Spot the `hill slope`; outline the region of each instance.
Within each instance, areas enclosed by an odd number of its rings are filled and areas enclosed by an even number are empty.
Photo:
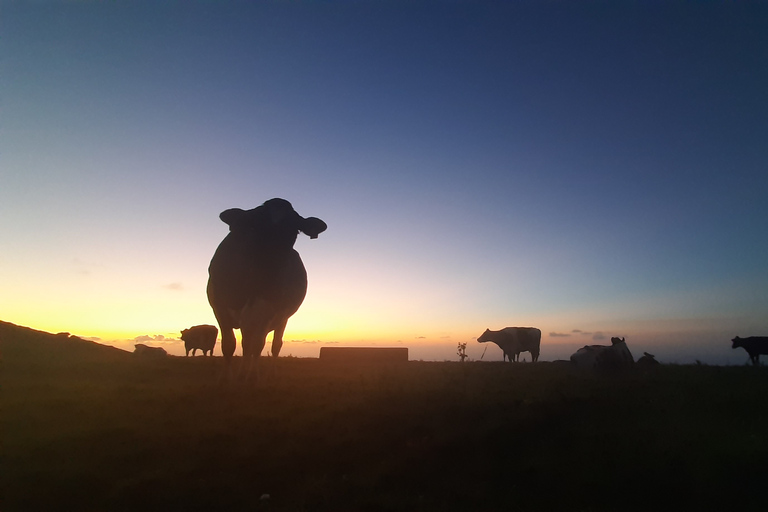
[[[16,365],[20,364],[25,365],[69,365],[76,362],[99,362],[116,360],[132,356],[129,352],[82,339],[65,333],[53,334],[16,325],[8,322],[0,321],[0,353],[6,364]]]

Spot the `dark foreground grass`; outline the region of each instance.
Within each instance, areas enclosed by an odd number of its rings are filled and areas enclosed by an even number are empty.
[[[558,364],[450,363],[412,362],[402,364],[353,366],[293,357],[270,361],[274,374],[254,385],[219,385],[222,358],[137,360],[130,354],[74,340],[1,325],[0,336],[2,355],[2,490],[0,510],[294,510],[299,511],[422,510],[766,510],[764,487],[768,477],[768,372],[760,367],[663,366],[651,374],[601,376],[577,374]]]

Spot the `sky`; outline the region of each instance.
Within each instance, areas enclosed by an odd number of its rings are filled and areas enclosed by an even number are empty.
[[[534,325],[542,330],[542,361],[566,358],[577,348],[622,335],[637,358],[646,350],[669,363],[745,364],[747,355],[731,349],[729,339],[768,333],[768,2],[448,1],[202,1],[20,2],[3,0],[0,11],[0,319],[49,332],[63,331],[128,349],[138,340],[181,354],[180,329],[215,321],[205,295],[209,260],[229,229],[217,216],[229,207],[252,208],[273,197],[287,198],[301,215],[323,218],[329,229],[314,241],[302,235],[296,244],[309,274],[308,298],[288,323],[282,355],[316,357],[322,345],[407,346],[411,359],[456,360],[457,343],[466,342],[471,360],[501,360],[501,349],[475,342],[484,329]]]

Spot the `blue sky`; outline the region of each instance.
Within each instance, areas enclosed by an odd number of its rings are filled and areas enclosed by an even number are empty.
[[[302,215],[324,218],[330,228],[318,239],[297,242],[311,277],[308,298],[287,329],[301,355],[324,343],[402,343],[424,357],[452,358],[457,342],[470,341],[469,356],[478,357],[483,347],[471,340],[487,328],[533,324],[544,331],[543,345],[592,343],[593,333],[625,336],[638,347],[652,347],[670,360],[689,361],[700,352],[715,362],[743,362],[728,346],[731,337],[768,334],[768,9],[765,2],[367,2],[7,2],[2,5],[0,49],[0,228],[6,249],[0,256],[0,316],[9,322],[112,340],[172,334],[190,325],[214,322],[204,294],[208,261],[227,230],[217,213],[229,207],[251,208],[272,197],[286,197]]]

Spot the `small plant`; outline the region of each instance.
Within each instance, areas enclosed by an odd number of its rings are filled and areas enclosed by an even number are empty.
[[[468,355],[466,353],[466,349],[467,343],[465,342],[463,343],[459,342],[458,345],[458,349],[457,354],[460,358],[460,362],[464,362],[467,357],[468,359]]]

